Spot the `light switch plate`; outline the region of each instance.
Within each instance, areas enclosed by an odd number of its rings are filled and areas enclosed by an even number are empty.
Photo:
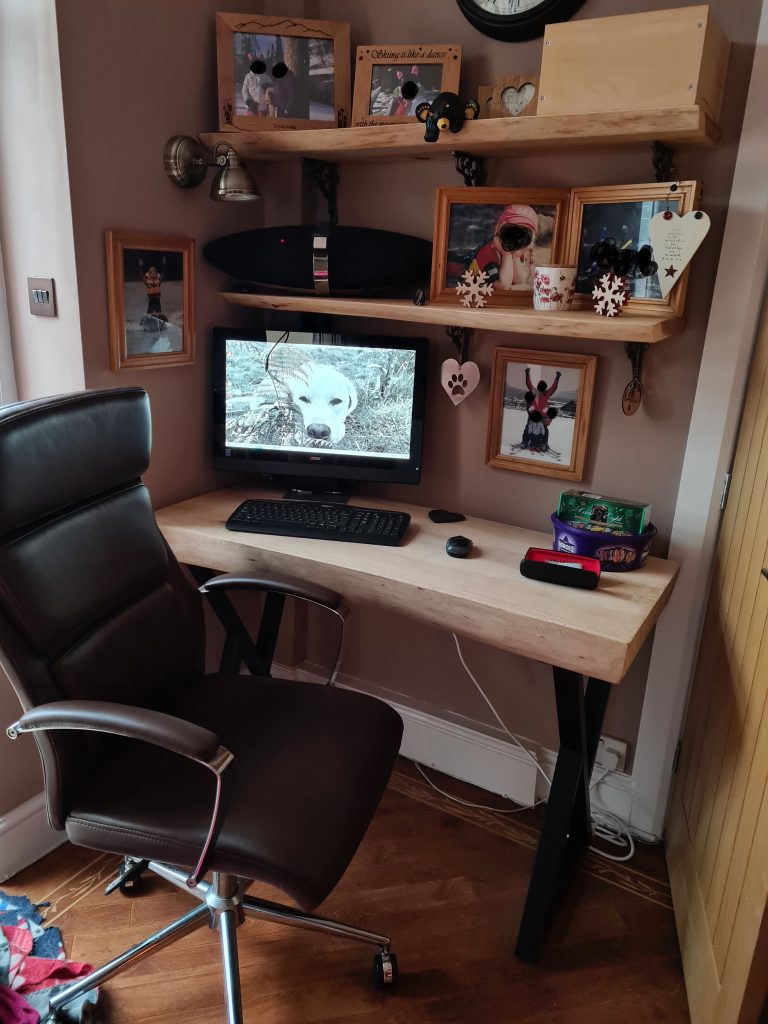
[[[56,313],[54,279],[33,278],[27,278],[30,311],[33,315],[55,317]]]

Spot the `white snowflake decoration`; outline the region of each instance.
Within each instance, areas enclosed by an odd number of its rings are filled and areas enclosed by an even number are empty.
[[[592,293],[592,298],[596,301],[594,307],[597,314],[611,317],[618,315],[628,298],[628,293],[624,279],[616,274],[606,273],[599,280]]]
[[[474,276],[471,271],[467,270],[462,274],[462,280],[456,286],[456,291],[460,298],[461,304],[466,307],[484,307],[487,303],[487,297],[493,294],[493,283],[489,282],[487,273],[483,270]]]

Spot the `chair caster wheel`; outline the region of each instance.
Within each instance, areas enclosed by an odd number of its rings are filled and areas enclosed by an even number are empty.
[[[108,895],[118,889],[123,896],[133,897],[139,893],[142,873],[147,869],[149,862],[145,860],[136,860],[127,856],[118,875],[108,883],[104,890],[104,894]]]
[[[375,954],[373,960],[373,981],[376,988],[381,989],[387,989],[391,990],[397,984],[398,978],[398,971],[397,958],[394,953],[387,951],[382,951]]]

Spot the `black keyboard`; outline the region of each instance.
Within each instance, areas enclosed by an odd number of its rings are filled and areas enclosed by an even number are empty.
[[[245,501],[234,511],[224,525],[228,530],[297,537],[333,540],[394,546],[399,544],[410,522],[410,516],[406,513],[314,501],[250,499]]]

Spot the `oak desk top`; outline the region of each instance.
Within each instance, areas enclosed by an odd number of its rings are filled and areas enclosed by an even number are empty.
[[[650,558],[643,570],[627,573],[605,573],[594,592],[532,581],[521,576],[518,564],[529,546],[551,547],[551,535],[471,517],[460,523],[434,524],[427,516],[428,508],[354,496],[350,504],[407,511],[412,521],[400,546],[395,547],[226,531],[223,524],[238,504],[249,496],[277,496],[252,486],[218,490],[157,511],[157,520],[178,561],[224,571],[249,570],[283,573],[338,590],[352,607],[357,602],[378,606],[517,654],[616,684],[621,680],[670,597],[679,566],[665,559]],[[445,539],[460,532],[473,540],[474,548],[467,559],[450,558],[445,552]]]

